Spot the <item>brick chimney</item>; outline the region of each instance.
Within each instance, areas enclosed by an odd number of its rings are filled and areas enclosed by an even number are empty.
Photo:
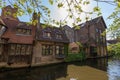
[[[2,8],[2,10],[1,17],[6,18],[19,20],[17,16],[17,13],[18,9],[17,8],[13,8],[9,5],[7,6]]]
[[[34,11],[32,16],[33,26],[34,24],[37,28],[38,30],[40,26],[40,12],[38,12],[38,13]]]

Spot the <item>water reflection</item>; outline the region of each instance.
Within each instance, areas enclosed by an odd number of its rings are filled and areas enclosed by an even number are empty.
[[[107,69],[108,64],[106,63],[108,63],[108,59],[106,58],[101,58],[99,59],[90,59],[86,61],[86,65],[96,68],[101,70],[106,71]]]
[[[15,71],[11,71],[2,73],[0,73],[0,80],[56,80],[56,78],[65,77],[67,74],[67,65],[65,64],[61,65],[57,64],[59,65],[51,66],[47,67],[46,65],[46,67],[34,68],[30,70],[28,69],[19,70]]]
[[[76,68],[78,72],[77,72],[74,72],[74,75],[78,75],[76,74],[79,72],[80,73],[79,71],[82,71],[78,69],[80,69],[84,67],[85,66],[92,66],[90,67],[98,69],[100,70],[107,71],[108,75],[106,73],[105,75],[109,77],[109,80],[120,80],[120,60],[104,59],[88,59],[88,60],[80,62],[64,63],[60,64],[52,65],[41,67],[29,69],[28,68],[26,69],[17,70],[13,71],[9,71],[0,73],[0,80],[54,80],[58,79],[65,78],[64,80],[69,79],[69,77],[74,77],[69,75],[71,74],[69,72],[73,70],[74,71]],[[86,75],[86,73],[81,72],[83,73],[81,74]],[[71,65],[75,65],[74,66],[74,67],[72,66],[72,69],[71,66]],[[89,73],[92,74],[92,73],[93,72]],[[82,65],[83,67],[81,67]],[[71,73],[73,74],[73,72]],[[100,75],[99,77],[101,77]],[[72,70],[69,70],[70,69]]]
[[[108,63],[108,68],[107,72],[108,74],[109,80],[120,80],[120,60],[110,60]]]

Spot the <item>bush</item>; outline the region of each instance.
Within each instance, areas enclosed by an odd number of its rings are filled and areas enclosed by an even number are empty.
[[[76,53],[78,54],[73,53],[69,53],[65,59],[65,62],[77,61],[81,61],[85,59],[85,55],[82,51],[81,53]]]
[[[118,43],[110,45],[106,48],[108,48],[108,53],[114,55],[114,57],[119,57],[120,59],[120,43]]]

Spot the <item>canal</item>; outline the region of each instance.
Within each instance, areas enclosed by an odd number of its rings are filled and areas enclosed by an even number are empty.
[[[16,70],[12,71],[0,72],[0,80],[120,80],[120,62],[119,60],[107,59],[91,59],[81,62],[77,61],[79,62],[65,63],[57,64],[46,66],[39,67],[33,68],[29,68]]]

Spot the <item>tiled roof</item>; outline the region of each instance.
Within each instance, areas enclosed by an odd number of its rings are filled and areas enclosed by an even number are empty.
[[[107,40],[107,42],[111,44],[115,44],[119,42],[119,40],[115,39],[113,40]]]
[[[64,31],[65,30],[60,29],[62,28],[52,27],[47,27],[45,28],[40,28],[39,32],[35,33],[37,34],[37,40],[49,41],[58,42],[69,43],[69,41]],[[51,36],[52,37],[44,37],[44,33],[46,32],[50,32]],[[61,35],[61,39],[56,38],[56,35]]]
[[[0,25],[5,25],[5,24],[2,19],[0,15]]]
[[[7,38],[8,39],[8,43],[15,43],[28,44],[32,44],[34,39],[35,33],[35,27],[31,26],[33,25],[25,26],[28,24],[24,22],[20,22],[17,20],[13,20],[9,18],[4,18],[2,19],[7,27],[7,29],[3,35],[2,34],[2,38]],[[23,29],[23,27],[27,29],[29,27],[30,30],[31,28],[31,35],[16,35],[16,31],[17,27],[22,27]],[[21,24],[21,26],[18,25]]]
[[[92,25],[90,24],[98,23],[101,19],[103,23],[105,28],[107,28],[107,27],[102,16],[99,17],[95,18],[83,23],[79,24],[78,26],[82,27],[80,28],[87,26],[87,24]],[[73,29],[75,28],[74,26]]]

